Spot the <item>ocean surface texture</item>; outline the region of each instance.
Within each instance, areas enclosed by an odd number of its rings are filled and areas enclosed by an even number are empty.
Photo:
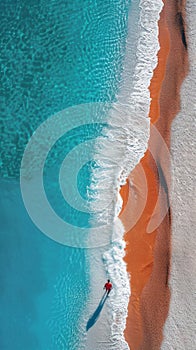
[[[123,335],[126,319],[127,305],[130,294],[129,281],[122,258],[124,254],[123,228],[116,217],[122,204],[117,195],[120,186],[145,152],[149,135],[148,113],[150,100],[148,86],[157,62],[156,54],[159,48],[157,23],[162,6],[162,0],[145,1],[115,0],[110,1],[94,0],[51,0],[6,0],[0,3],[1,81],[0,89],[1,109],[1,140],[2,144],[0,178],[0,219],[2,227],[0,239],[1,286],[1,349],[6,350],[47,350],[104,349],[111,344],[111,349],[129,349]],[[69,223],[67,244],[60,244],[57,227],[53,229],[53,218],[48,216],[45,220],[52,231],[53,239],[34,224],[25,207],[20,188],[20,175],[21,163],[25,149],[32,135],[34,141],[41,124],[43,128],[42,137],[37,144],[37,149],[28,153],[27,162],[23,162],[22,177],[26,186],[34,182],[34,199],[38,206],[40,217],[44,217],[45,209],[41,205],[38,188],[36,162],[41,162],[41,153],[45,152],[45,163],[42,170],[43,186],[47,200],[62,222]],[[110,299],[99,305],[103,292],[103,285],[108,276],[112,278],[114,286]],[[62,123],[56,135],[56,123],[48,132],[45,128],[50,117],[60,115]],[[84,105],[84,121],[76,120],[78,112],[69,113],[71,107]],[[92,240],[94,227],[100,227],[98,241]],[[124,282],[124,295],[116,287]],[[96,102],[95,116],[87,105],[93,106]],[[73,232],[77,236],[76,240],[68,239]],[[64,159],[70,160],[64,165]],[[78,170],[75,175],[72,169]],[[64,134],[63,127],[67,130]]]
[[[21,197],[19,179],[22,156],[29,139],[42,122],[58,112],[69,107],[86,103],[103,102],[111,103],[114,99],[119,84],[126,41],[129,1],[98,1],[84,0],[64,1],[57,0],[51,1],[7,0],[0,3],[1,75],[1,141],[3,146],[1,156],[1,208],[0,213],[2,226],[1,235],[1,278],[2,282],[1,295],[1,348],[5,350],[12,349],[24,349],[33,350],[60,349],[68,350],[81,349],[80,338],[79,320],[85,307],[89,293],[89,266],[86,260],[87,250],[61,245],[45,236],[32,222],[27,213]],[[45,189],[48,197],[58,214],[73,224],[88,227],[88,215],[77,214],[63,199],[59,189],[57,172],[64,156],[74,147],[89,139],[95,139],[101,130],[101,125],[92,127],[84,126],[72,131],[62,139],[50,151],[44,173]],[[88,164],[81,169],[78,179],[78,188],[85,201],[88,196],[87,189],[91,168]]]

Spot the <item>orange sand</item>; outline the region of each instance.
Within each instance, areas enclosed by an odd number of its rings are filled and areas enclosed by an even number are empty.
[[[156,147],[156,159],[154,160],[149,150],[148,150],[138,166],[131,173],[126,185],[122,187],[121,194],[123,201],[123,207],[120,217],[124,224],[126,230],[125,239],[127,243],[125,260],[131,280],[131,296],[128,308],[128,315],[125,333],[125,337],[131,350],[156,350],[160,349],[163,336],[162,331],[169,309],[170,294],[168,283],[170,260],[171,215],[169,210],[163,221],[155,231],[147,234],[147,227],[153,213],[158,196],[159,186],[161,190],[161,196],[156,210],[160,213],[168,201],[168,192],[170,179],[169,164],[164,162],[164,152],[157,143],[157,140],[151,132],[149,143],[152,147]],[[154,71],[150,86],[151,103],[149,115],[152,123],[156,126],[168,146],[170,142],[170,124],[180,108],[180,87],[188,69],[186,45],[182,41],[182,24],[180,29],[180,13],[184,16],[184,1],[164,0],[164,5],[159,22],[159,34],[160,50],[158,54],[158,65]],[[128,221],[127,209],[131,216],[137,215],[144,202],[144,180],[142,175],[141,166],[145,175],[148,189],[145,208],[138,221],[133,228],[129,231],[130,217]],[[156,164],[159,163],[165,183],[160,181]]]

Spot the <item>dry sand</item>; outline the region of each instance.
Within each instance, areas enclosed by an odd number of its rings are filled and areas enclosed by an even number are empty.
[[[187,20],[188,51],[190,64],[189,69],[189,73],[183,84],[181,95],[181,108],[180,112],[175,119],[172,125],[171,142],[172,166],[172,177],[171,204],[173,209],[172,222],[172,252],[170,284],[171,294],[171,299],[169,313],[164,329],[164,339],[161,348],[163,350],[168,350],[175,349],[182,350],[186,349],[191,350],[195,350],[196,338],[196,273],[196,246],[195,233],[196,221],[195,217],[196,207],[196,201],[195,182],[196,174],[195,170],[196,158],[196,143],[195,132],[196,110],[196,71],[195,67],[196,47],[196,33],[195,29],[196,17],[196,4],[195,0],[187,0],[186,10]]]
[[[162,330],[168,314],[170,298],[170,292],[168,283],[170,268],[171,220],[171,209],[156,229],[152,233],[148,233],[149,223],[156,222],[169,204],[170,176],[170,167],[169,160],[165,161],[164,150],[156,136],[152,132],[149,142],[149,149],[154,149],[154,160],[149,150],[148,150],[139,164],[130,175],[127,185],[122,188],[121,192],[124,202],[124,208],[129,206],[130,215],[134,216],[145,201],[146,205],[142,214],[136,225],[129,231],[129,222],[122,210],[121,218],[127,231],[125,238],[127,245],[125,261],[131,277],[131,296],[128,309],[128,315],[125,336],[131,350],[155,350],[160,348],[163,337]],[[160,49],[158,57],[158,65],[155,71],[150,85],[151,101],[150,114],[151,120],[164,139],[168,147],[170,146],[170,131],[171,123],[178,112],[180,107],[180,90],[182,82],[188,71],[187,46],[184,25],[184,6],[183,1],[165,0],[159,23],[159,33]],[[143,181],[141,167],[145,173],[148,191],[146,199],[143,194]],[[127,199],[131,191],[131,200]],[[160,199],[156,205],[158,194]]]

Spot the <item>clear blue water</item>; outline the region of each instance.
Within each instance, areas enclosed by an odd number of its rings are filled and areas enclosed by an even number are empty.
[[[47,197],[56,213],[64,220],[72,225],[80,227],[89,227],[91,221],[93,216],[90,213],[78,210],[69,204],[64,198],[59,185],[59,175],[61,166],[63,161],[69,153],[72,150],[83,143],[90,140],[94,140],[99,136],[104,125],[103,123],[97,124],[94,123],[90,124],[86,124],[77,128],[75,128],[66,133],[63,137],[59,139],[51,149],[46,160],[44,170],[44,185]],[[77,175],[77,187],[81,195],[84,199],[89,200],[87,190],[90,185],[90,175],[93,167],[97,165],[92,161],[84,165]],[[81,157],[78,153],[77,158]],[[51,178],[52,180],[52,187],[51,184]]]
[[[29,218],[21,198],[19,182],[20,164],[25,147],[32,134],[41,123],[52,115],[68,107],[88,102],[112,102],[115,98],[121,74],[127,29],[127,21],[129,0],[115,0],[103,2],[102,0],[54,0],[50,1],[40,0],[6,0],[0,4],[1,73],[2,79],[0,86],[1,124],[1,156],[0,185],[1,189],[0,210],[1,234],[0,238],[1,288],[1,311],[0,315],[1,329],[1,349],[6,350],[14,349],[43,350],[69,350],[80,349],[79,319],[88,298],[90,279],[85,250],[63,246],[49,239],[38,230]],[[48,169],[46,164],[44,177],[46,193],[56,212],[69,222],[89,227],[89,215],[78,216],[66,204],[57,186],[57,177],[50,178],[50,171],[57,174],[61,158],[73,147],[68,134],[69,139],[65,147],[66,140],[62,141],[53,148],[49,154]],[[91,168],[96,164],[88,163],[80,171],[77,178],[79,192],[85,200],[88,196],[86,189],[89,184]],[[90,130],[87,127],[71,135],[75,145],[89,138],[96,138],[101,131],[100,126]],[[64,152],[60,151],[62,142]],[[53,198],[57,190],[57,197]],[[52,158],[52,167],[49,166]]]

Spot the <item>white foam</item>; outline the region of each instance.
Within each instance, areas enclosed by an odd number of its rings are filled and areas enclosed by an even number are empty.
[[[111,293],[110,303],[112,315],[111,332],[111,339],[112,349],[128,349],[128,345],[125,340],[123,332],[126,324],[127,311],[130,294],[130,285],[125,263],[123,259],[124,255],[125,242],[123,241],[124,229],[122,224],[117,217],[122,205],[122,200],[119,195],[120,186],[125,183],[127,177],[145,153],[149,137],[149,130],[150,122],[148,117],[150,102],[150,95],[148,87],[157,63],[157,53],[159,49],[158,34],[158,25],[159,15],[163,5],[161,0],[140,0],[140,13],[138,13],[138,1],[133,0],[129,18],[129,29],[128,33],[123,73],[116,102],[112,106],[109,112],[107,123],[109,127],[104,130],[104,137],[100,137],[95,145],[95,159],[100,168],[96,169],[93,174],[92,188],[96,195],[91,205],[92,211],[102,210],[101,214],[97,216],[97,220],[101,222],[107,223],[107,232],[112,237],[110,246],[103,256],[103,260],[107,274],[110,278],[115,286],[113,294]]]
[[[128,274],[126,270],[126,265],[123,259],[125,254],[125,241],[121,238],[123,237],[124,229],[122,224],[120,220],[116,217],[114,228],[117,232],[119,236],[119,240],[114,241],[110,249],[107,250],[103,255],[103,260],[107,275],[111,278],[113,285],[113,294],[111,291],[110,308],[112,322],[111,325],[111,332],[112,348],[115,349],[128,350],[129,348],[127,343],[124,338],[124,331],[126,324],[127,306],[129,301],[130,291],[130,283]]]
[[[140,6],[141,10],[139,15],[137,10],[138,2],[133,1],[129,19],[129,27],[124,64],[124,68],[117,98],[117,102],[115,102],[109,112],[107,123],[109,127],[104,130],[104,136],[98,138],[95,147],[95,154],[94,158],[100,167],[94,173],[92,189],[96,192],[96,200],[92,205],[92,211],[100,210],[103,208],[107,208],[105,220],[114,218],[117,194],[120,186],[125,183],[127,177],[145,153],[149,137],[149,127],[150,121],[148,117],[149,113],[150,99],[149,87],[152,76],[157,63],[157,53],[159,49],[158,34],[158,23],[159,15],[163,4],[161,0],[148,1],[140,0]],[[139,34],[134,37],[135,32]]]

